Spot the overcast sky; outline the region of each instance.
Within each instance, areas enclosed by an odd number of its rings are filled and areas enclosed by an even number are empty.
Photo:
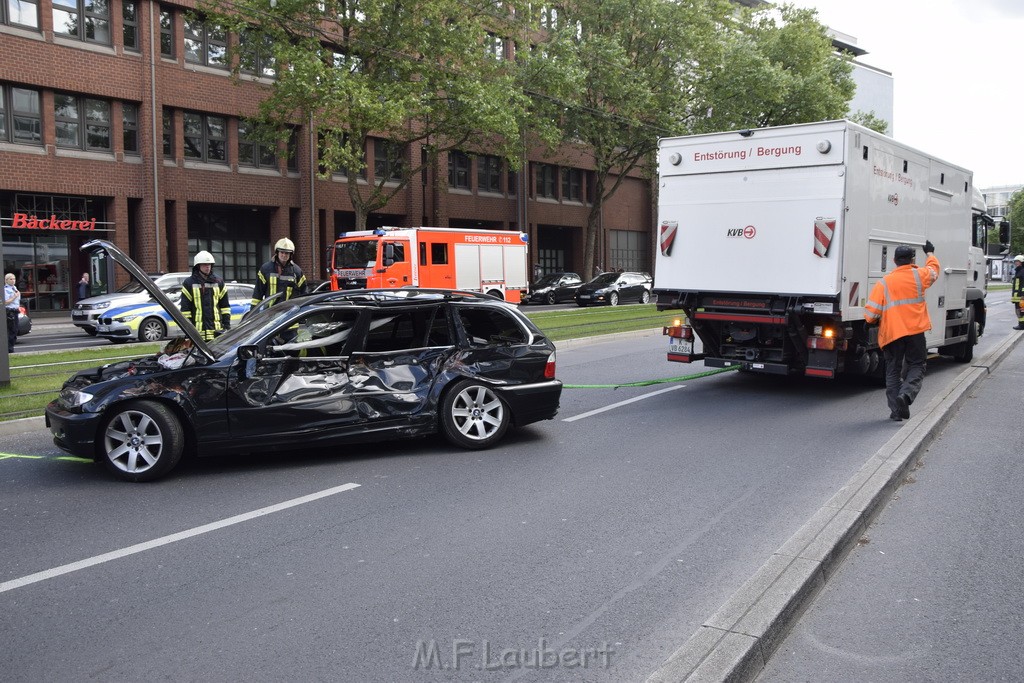
[[[1014,81],[1018,79],[1024,51],[1024,0],[791,0],[792,4],[817,9],[821,23],[857,39],[857,46],[869,52],[858,60],[893,74],[894,94],[894,130],[889,132],[898,140],[975,172],[975,186],[984,189],[994,186],[1024,183],[1024,104],[1013,101]]]

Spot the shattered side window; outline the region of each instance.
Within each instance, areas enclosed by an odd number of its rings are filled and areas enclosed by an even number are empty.
[[[427,306],[411,310],[398,311],[394,310],[375,311],[372,316],[364,350],[371,353],[399,351],[409,349],[451,345],[451,335],[444,306]]]
[[[468,338],[472,346],[483,346],[492,344],[527,343],[527,334],[510,313],[499,308],[469,307],[459,307],[459,316]]]
[[[314,311],[279,331],[272,341],[276,352],[303,357],[341,356],[343,353],[350,334],[358,318],[358,311],[350,310],[322,310]]]

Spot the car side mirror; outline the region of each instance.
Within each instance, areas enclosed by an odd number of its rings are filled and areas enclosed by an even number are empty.
[[[238,348],[237,353],[237,357],[241,360],[245,361],[254,360],[258,360],[261,356],[258,346],[254,345],[243,345]]]

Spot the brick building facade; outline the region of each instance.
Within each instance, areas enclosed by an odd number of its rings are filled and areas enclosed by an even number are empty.
[[[225,278],[251,281],[277,239],[288,236],[297,244],[296,260],[313,280],[323,278],[326,250],[339,232],[352,229],[355,220],[344,179],[318,179],[309,125],[295,125],[289,144],[291,155],[247,139],[245,117],[252,115],[273,74],[273,66],[256,62],[236,81],[225,66],[227,37],[187,17],[193,3],[140,0],[0,0],[0,218],[5,272],[15,272],[32,310],[66,309],[75,301],[74,286],[83,272],[92,272],[92,294],[109,290],[125,278],[110,264],[81,255],[79,245],[95,237],[111,240],[150,272],[188,270],[198,249],[211,250]],[[369,227],[424,225],[522,230],[530,235],[531,260],[546,271],[582,270],[585,227],[593,178],[585,155],[568,153],[547,161],[538,150],[521,171],[512,173],[498,157],[462,152],[443,156],[438,167],[401,190],[383,211],[369,215]],[[631,176],[605,206],[596,262],[607,269],[651,270],[653,225],[649,183]],[[375,163],[373,146],[367,152],[369,181],[388,168]],[[408,159],[420,158],[420,148],[405,149]]]

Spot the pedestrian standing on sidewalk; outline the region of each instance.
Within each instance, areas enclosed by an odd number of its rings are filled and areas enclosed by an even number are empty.
[[[16,276],[12,273],[5,274],[4,301],[7,325],[8,345],[8,352],[13,354],[18,334],[19,311],[21,303],[21,294],[16,285]]]
[[[926,368],[927,348],[924,333],[932,328],[925,298],[925,290],[937,280],[940,270],[939,260],[934,256],[934,246],[927,240],[922,250],[928,255],[923,269],[914,265],[915,249],[907,245],[899,245],[895,250],[893,259],[897,268],[875,284],[865,308],[865,321],[870,324],[879,323],[878,343],[883,353],[886,375],[886,396],[892,421],[899,421],[910,418],[909,408],[921,389]]]
[[[1014,257],[1014,264],[1015,270],[1012,281],[1011,300],[1014,306],[1017,320],[1017,325],[1012,329],[1019,330],[1024,330],[1024,255],[1020,254]]]

